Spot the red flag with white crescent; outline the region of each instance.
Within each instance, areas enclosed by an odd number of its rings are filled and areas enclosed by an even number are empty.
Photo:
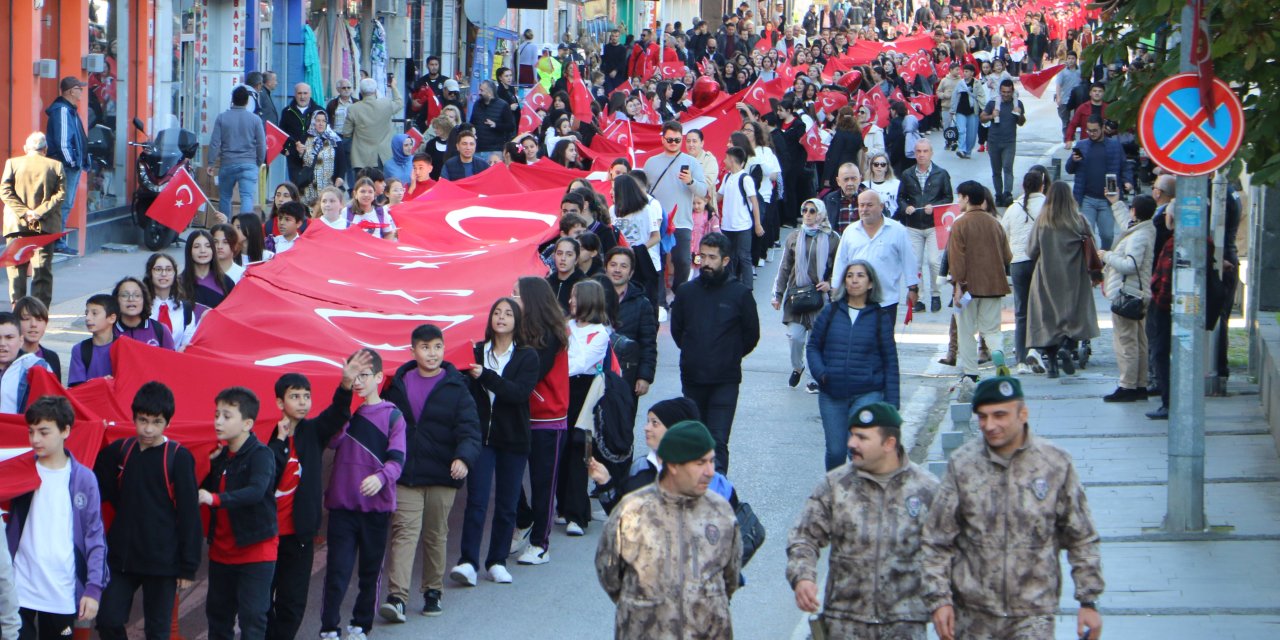
[[[546,89],[540,83],[535,83],[534,87],[525,95],[522,104],[529,107],[534,111],[540,110],[545,111],[549,110],[552,105],[552,100]]]
[[[181,167],[173,176],[146,211],[147,216],[173,230],[180,233],[186,228],[200,207],[208,203],[208,199],[186,169]]]
[[[273,122],[267,121],[263,124],[265,128],[266,148],[265,163],[270,165],[283,150],[288,140],[288,135]]]
[[[933,212],[937,242],[939,250],[945,250],[948,242],[951,229],[955,221],[960,216],[960,205],[957,203],[946,205],[933,205]]]
[[[821,128],[815,123],[806,133],[802,139],[802,144],[807,152],[807,159],[812,162],[824,160],[828,151],[829,143],[824,140],[821,134]]]
[[[415,151],[420,149],[425,140],[421,132],[415,127],[411,127],[406,133],[407,136],[414,141],[414,145]]]
[[[64,236],[69,232],[51,234],[20,236],[12,237],[8,239],[3,251],[0,255],[0,267],[14,267],[29,262],[35,250],[56,241]]]
[[[849,104],[849,100],[848,96],[838,91],[828,90],[818,92],[815,103],[819,110],[830,115],[834,115],[839,109]]]
[[[579,121],[589,123],[593,121],[594,115],[591,106],[593,101],[591,92],[579,75],[577,64],[568,64],[567,86],[570,110]]]

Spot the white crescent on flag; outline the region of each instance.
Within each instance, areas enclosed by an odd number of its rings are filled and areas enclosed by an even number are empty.
[[[194,201],[194,196],[191,187],[185,184],[181,184],[175,191],[175,206],[180,207],[190,204]],[[187,195],[187,199],[183,201],[183,192],[185,191]]]
[[[544,214],[526,211],[500,211],[489,207],[479,206],[469,206],[446,213],[445,219],[446,223],[457,232],[469,238],[476,240],[480,239],[461,228],[461,223],[467,220],[475,218],[512,218],[526,220],[532,220],[544,222],[549,227],[557,223],[558,217],[550,214]]]

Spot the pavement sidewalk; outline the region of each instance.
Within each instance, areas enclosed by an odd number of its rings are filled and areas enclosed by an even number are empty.
[[[1093,341],[1094,355],[1087,370],[1052,381],[1039,374],[1021,377],[1029,406],[1031,430],[1070,451],[1086,489],[1093,516],[1103,538],[1102,555],[1106,590],[1100,601],[1106,638],[1225,638],[1250,639],[1276,637],[1280,620],[1280,518],[1280,459],[1263,417],[1256,387],[1240,374],[1229,386],[1230,397],[1206,399],[1206,515],[1212,531],[1201,535],[1167,536],[1159,530],[1166,511],[1167,445],[1168,421],[1151,421],[1142,414],[1158,406],[1158,397],[1145,402],[1108,404],[1100,399],[1115,388],[1116,370],[1108,313],[1102,312],[1103,335]],[[1063,554],[1063,594],[1056,638],[1074,640],[1076,603]],[[941,449],[936,441],[930,459],[941,459]]]

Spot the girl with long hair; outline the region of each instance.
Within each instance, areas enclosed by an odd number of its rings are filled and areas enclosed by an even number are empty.
[[[1059,367],[1069,375],[1075,373],[1071,352],[1077,340],[1089,340],[1098,336],[1099,332],[1084,239],[1093,233],[1088,223],[1080,214],[1069,184],[1059,181],[1051,185],[1027,246],[1027,257],[1035,263],[1028,299],[1028,345],[1041,350],[1047,357],[1047,368],[1050,379],[1059,377]]]
[[[598,281],[587,279],[575,284],[570,297],[569,343],[568,352],[569,395],[568,418],[575,423],[579,422],[584,406],[587,395],[596,377],[602,370],[610,341],[609,319],[604,288]],[[581,429],[571,428],[560,466],[560,482],[557,489],[557,500],[559,515],[566,520],[566,533],[571,536],[582,536],[591,519],[591,511],[587,488],[586,442],[593,434]]]
[[[1022,183],[1023,191],[1022,197],[1007,207],[1000,219],[1013,256],[1010,271],[1014,300],[1015,322],[1015,353],[1018,374],[1044,373],[1044,368],[1038,354],[1029,353],[1027,346],[1027,305],[1035,263],[1027,254],[1028,241],[1034,230],[1045,201],[1045,194],[1050,184],[1048,172],[1042,165],[1035,165],[1025,175]]]
[[[185,244],[184,265],[181,279],[185,290],[193,292],[194,301],[214,309],[234,289],[235,283],[223,273],[215,257],[214,241],[210,232],[197,228],[189,234]],[[260,223],[254,214],[241,214],[251,216],[255,225]]]
[[[320,191],[315,209],[313,213],[315,219],[336,230],[345,230],[350,226],[343,213],[345,196],[341,190],[335,187],[326,187]]]
[[[262,225],[250,214],[242,214],[235,217],[232,222],[234,230],[239,233],[240,242],[238,244],[240,254],[237,258],[238,262],[247,265],[271,259],[274,255],[273,251],[267,250]]]
[[[176,350],[175,340],[169,328],[151,319],[150,312],[152,303],[150,291],[143,281],[133,276],[126,276],[115,285],[112,294],[116,299],[119,307],[118,318],[114,330],[116,337],[127,337],[149,345],[171,350]]]
[[[151,318],[169,329],[174,341],[176,350],[182,351],[194,336],[197,327],[208,307],[196,303],[183,285],[179,275],[177,261],[169,254],[156,252],[148,258],[143,283],[152,301]]]
[[[633,280],[642,287],[651,301],[657,304],[658,295],[660,227],[661,219],[654,219],[650,200],[633,175],[629,173],[614,179],[614,204],[610,211],[615,226],[636,253],[636,268]]]
[[[218,223],[209,230],[214,239],[214,243],[216,259],[225,274],[238,284],[246,268],[237,262],[241,259],[240,246],[240,235],[232,224]]]
[[[373,181],[368,178],[361,178],[356,181],[354,191],[354,197],[342,213],[349,225],[353,226],[365,223],[368,227],[367,232],[375,237],[392,240],[397,239],[397,229],[393,218],[387,208],[375,204],[375,189]]]

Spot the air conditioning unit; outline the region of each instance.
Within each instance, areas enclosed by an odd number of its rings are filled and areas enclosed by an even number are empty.
[[[402,14],[401,10],[405,5],[408,0],[375,0],[374,5],[374,12],[378,15],[386,15],[397,16]]]
[[[33,73],[36,77],[44,79],[57,79],[57,61],[53,59],[40,59],[35,61]]]
[[[101,73],[107,71],[107,67],[104,54],[89,54],[82,57],[82,69],[89,73]]]

